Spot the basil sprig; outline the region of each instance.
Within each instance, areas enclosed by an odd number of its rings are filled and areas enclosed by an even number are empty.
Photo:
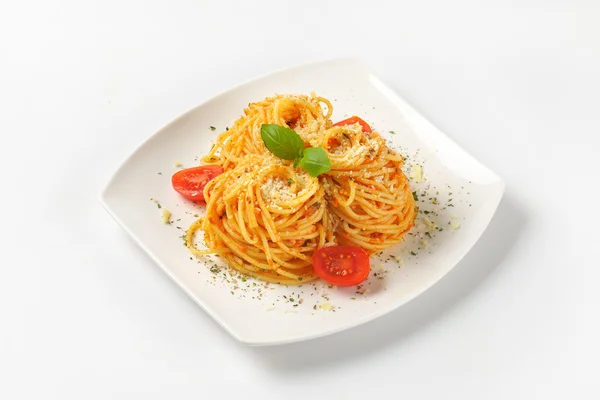
[[[275,124],[263,124],[261,127],[261,137],[268,150],[276,156],[283,159],[294,161],[294,167],[301,166],[310,176],[315,177],[330,170],[331,164],[324,149],[320,147],[304,149],[304,142],[298,134],[294,130]]]

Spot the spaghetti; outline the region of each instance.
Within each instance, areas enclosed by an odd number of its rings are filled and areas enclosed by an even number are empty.
[[[206,216],[189,228],[186,241],[194,254],[216,253],[227,260],[230,266],[245,274],[271,282],[286,284],[300,284],[316,279],[311,262],[314,251],[333,241],[333,233],[324,198],[324,190],[317,180],[270,155],[246,155],[236,166],[210,181],[204,190],[207,194]],[[204,231],[206,244],[210,250],[206,252],[196,249],[192,244],[193,234],[199,228]]]
[[[403,158],[387,147],[383,138],[375,132],[368,134],[364,133],[360,124],[334,127],[324,132],[320,144],[327,152],[333,167],[322,179],[328,201],[331,205],[330,210],[337,228],[336,232],[340,243],[358,246],[369,252],[381,250],[401,242],[407,231],[413,226],[417,211],[407,178],[402,171]]]
[[[387,147],[382,137],[375,132],[364,132],[359,124],[334,127],[329,119],[334,109],[328,100],[314,95],[279,95],[249,105],[230,129],[220,134],[215,145],[203,160],[205,164],[220,165],[225,171],[207,183],[204,189],[206,216],[191,225],[186,236],[187,247],[196,255],[215,253],[227,260],[231,267],[245,274],[267,281],[290,285],[304,283],[316,279],[311,259],[314,253],[322,247],[340,244],[356,245],[371,253],[399,243],[414,223],[416,208],[406,176],[402,172],[403,158]],[[262,124],[276,124],[295,130],[308,147],[323,147],[331,163],[331,170],[317,178],[270,153],[265,146],[260,133]],[[200,250],[194,246],[195,233],[202,229],[207,250]]]
[[[220,134],[215,145],[203,159],[205,163],[220,165],[226,170],[234,166],[248,154],[263,154],[268,152],[261,138],[260,133],[262,124],[275,124],[284,126],[295,130],[305,142],[312,146],[316,146],[319,134],[331,125],[330,117],[333,110],[331,103],[326,98],[313,96],[309,97],[304,95],[282,95],[264,99],[260,102],[252,103],[243,111],[245,115],[234,123],[233,127]],[[325,104],[327,112],[323,112],[321,103]]]

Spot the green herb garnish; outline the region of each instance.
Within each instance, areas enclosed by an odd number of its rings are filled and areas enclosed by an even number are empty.
[[[215,131],[216,129],[216,127],[212,126],[209,127],[211,131]]]
[[[300,166],[305,170],[312,176],[315,177],[330,170],[331,168],[331,164],[325,151],[322,147],[318,147],[314,148],[308,148],[304,150],[302,158],[300,162]]]
[[[299,166],[309,173],[310,176],[315,177],[330,170],[331,164],[324,149],[320,147],[304,149],[304,142],[300,136],[293,130],[276,124],[263,124],[261,127],[261,137],[265,145],[270,152],[280,158],[294,161],[294,168]]]
[[[302,157],[304,146],[304,142],[296,132],[288,128],[274,124],[263,124],[261,127],[261,137],[267,149],[277,157],[287,160],[295,160]]]

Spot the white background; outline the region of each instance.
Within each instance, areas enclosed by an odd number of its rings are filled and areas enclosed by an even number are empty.
[[[597,1],[478,1],[264,1],[117,1],[63,1],[2,1],[0,7],[1,254],[0,301],[0,398],[108,399],[215,398],[230,396],[267,399],[350,398],[467,399],[599,398],[600,316],[600,270],[598,198],[600,150],[600,7]],[[98,195],[116,168],[142,141],[183,112],[227,88],[274,69],[340,56],[358,56],[367,60],[377,74],[449,136],[507,181],[507,192],[489,228],[468,256],[437,285],[399,310],[358,328],[324,338],[281,347],[251,348],[238,344],[168,279],[100,206]]]

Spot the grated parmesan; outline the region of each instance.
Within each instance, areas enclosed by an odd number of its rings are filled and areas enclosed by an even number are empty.
[[[411,173],[411,177],[415,182],[416,183],[421,183],[423,180],[423,168],[421,165],[415,164],[412,168]]]
[[[432,222],[429,218],[425,217],[424,216],[423,221],[429,229],[434,229],[436,228],[436,224]]]
[[[261,186],[262,195],[272,206],[275,202],[274,200],[285,202],[291,201],[297,197],[297,194],[291,191],[291,186],[279,179],[271,177]]]
[[[461,226],[460,222],[459,222],[455,220],[459,218],[455,215],[452,215],[451,218],[449,225],[450,225],[451,229],[456,230],[458,230]]]
[[[171,216],[171,212],[168,210],[163,208],[161,216],[161,221],[166,224],[169,223]]]

